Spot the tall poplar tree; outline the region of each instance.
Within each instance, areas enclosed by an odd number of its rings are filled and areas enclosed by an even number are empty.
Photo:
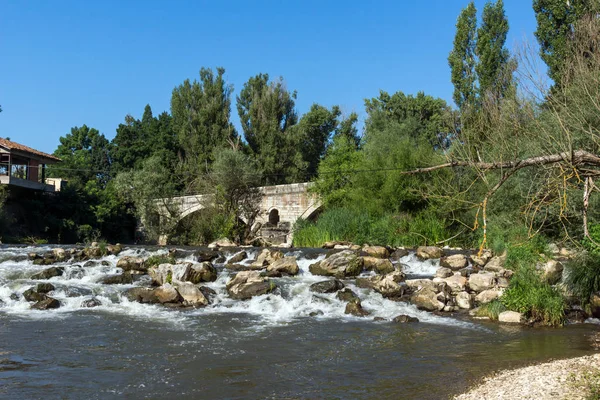
[[[477,26],[476,11],[475,5],[472,1],[461,13],[458,18],[456,26],[456,33],[453,48],[448,58],[449,65],[451,69],[451,80],[454,86],[454,91],[453,98],[457,106],[462,110],[468,105],[474,103],[476,96],[476,70],[475,72],[476,58],[475,50],[476,42],[476,30]]]
[[[502,97],[505,93],[510,82],[510,75],[507,69],[510,56],[505,44],[509,26],[504,10],[503,0],[497,0],[495,3],[487,2],[484,8],[482,16],[482,23],[477,31],[476,48],[476,52],[478,59],[475,69],[477,74],[479,86],[479,93],[481,98],[490,92],[498,97]]]

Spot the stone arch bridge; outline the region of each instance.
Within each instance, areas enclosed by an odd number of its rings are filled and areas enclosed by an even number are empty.
[[[294,223],[299,219],[313,219],[321,209],[322,204],[317,195],[308,191],[312,183],[307,182],[281,185],[258,187],[261,194],[260,209],[254,224],[260,224],[260,236],[275,244],[291,243],[293,233],[292,228]],[[176,223],[189,215],[201,210],[212,202],[212,195],[189,195],[157,200],[158,213],[161,218],[172,217],[169,209],[176,210]],[[166,244],[169,238],[163,235],[159,240],[159,244]]]

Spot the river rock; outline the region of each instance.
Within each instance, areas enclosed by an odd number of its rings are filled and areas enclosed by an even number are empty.
[[[31,302],[38,302],[44,300],[47,296],[43,293],[39,293],[32,287],[23,292],[23,297],[26,301]]]
[[[32,309],[40,310],[55,309],[59,308],[61,304],[58,300],[50,297],[46,297],[46,298],[32,305],[31,308]]]
[[[402,248],[398,248],[393,252],[392,253],[390,256],[391,261],[397,262],[398,261],[403,257],[407,256],[409,253],[410,252],[406,249]]]
[[[362,308],[361,301],[357,298],[350,301],[346,304],[345,310],[345,314],[349,314],[360,317],[364,317],[369,315],[370,313]]]
[[[314,264],[310,265],[309,269],[312,275],[334,276],[337,278],[353,277],[359,275],[362,271],[363,266],[362,262],[363,262],[362,258],[358,257],[354,251],[348,250],[344,250]]]
[[[299,273],[299,268],[296,259],[296,257],[292,256],[288,256],[277,260],[270,264],[267,268],[267,272],[275,272],[284,273],[288,275],[295,275]]]
[[[494,272],[499,272],[503,270],[504,269],[504,265],[507,257],[505,253],[504,255],[492,257],[486,264],[484,268],[485,271]]]
[[[360,287],[373,289],[385,297],[401,297],[404,293],[404,286],[399,284],[403,279],[400,275],[404,275],[400,271],[382,276],[378,275],[367,278],[356,278],[356,285]]]
[[[120,268],[124,271],[140,271],[144,272],[148,269],[143,258],[139,257],[129,256],[124,256],[117,261],[116,268]]]
[[[399,315],[395,317],[394,317],[392,321],[392,322],[397,323],[412,323],[419,322],[419,319],[415,317],[413,317],[406,315]]]
[[[225,264],[225,268],[232,271],[238,271],[236,272],[243,271],[260,271],[265,269],[265,267],[263,266],[253,266],[252,264],[246,265],[248,264],[239,264],[235,263],[237,264]]]
[[[337,279],[332,280],[324,281],[312,284],[310,287],[310,291],[317,293],[333,293],[344,288],[345,286],[341,281]]]
[[[559,282],[562,278],[564,268],[562,263],[558,261],[554,260],[548,260],[543,266],[543,272],[542,277],[548,284],[553,285]]]
[[[197,284],[201,282],[214,282],[217,278],[217,271],[213,264],[207,261],[199,264],[195,264],[189,265],[184,274],[177,280],[184,281],[188,281],[194,284]],[[175,279],[175,271],[173,275]]]
[[[104,284],[132,284],[133,282],[133,278],[130,272],[124,272],[124,273],[116,275],[104,277],[101,281]]]
[[[55,286],[50,283],[38,283],[36,289],[37,292],[39,293],[46,294],[54,290],[55,290]]]
[[[178,292],[173,285],[169,284],[170,283],[165,283],[159,287],[154,290],[154,294],[158,300],[161,304],[168,303],[175,303],[180,302],[181,298]]]
[[[229,259],[228,264],[235,264],[240,262],[248,258],[248,256],[246,252],[244,251],[240,251],[242,252],[237,253]]]
[[[345,302],[349,302],[359,298],[358,295],[348,288],[341,289],[343,290],[338,291],[336,297],[341,301]]]
[[[256,259],[252,264],[253,267],[265,267],[284,257],[283,253],[280,251],[268,249],[263,249]]]
[[[469,278],[469,285],[470,289],[476,292],[481,292],[493,288],[495,285],[497,280],[495,274],[486,272],[480,272],[475,274],[471,274]]]
[[[406,280],[405,282],[408,288],[409,288],[413,291],[417,291],[424,288],[430,289],[436,293],[440,291],[440,284],[429,279],[412,279],[410,280]]]
[[[52,250],[54,258],[59,262],[66,261],[70,255],[62,248],[56,248]]]
[[[141,287],[135,287],[127,290],[122,295],[130,301],[136,301],[142,303],[147,303],[151,304],[160,303],[153,289]]]
[[[442,257],[440,260],[440,266],[448,268],[454,271],[457,271],[464,268],[468,265],[468,261],[466,256],[462,254],[453,254],[453,255]]]
[[[497,299],[502,295],[502,291],[493,289],[489,289],[481,292],[475,297],[476,302],[480,304],[485,304]]]
[[[439,267],[436,272],[435,277],[442,278],[442,279],[445,278],[449,277],[453,275],[453,271],[449,268],[443,267]]]
[[[237,247],[238,245],[227,238],[222,238],[210,243],[207,247],[210,249],[214,249],[224,247]]]
[[[451,276],[444,279],[443,280],[447,285],[450,289],[452,293],[458,293],[464,291],[466,287],[467,282],[467,278],[464,277],[457,273]]]
[[[217,296],[217,292],[214,290],[206,286],[200,286],[199,289],[207,300],[209,304],[211,303],[213,299]]]
[[[176,283],[175,287],[180,296],[183,300],[184,305],[197,307],[201,306],[205,306],[209,303],[207,299],[199,288],[193,284],[188,282]]]
[[[351,244],[350,242],[340,241],[328,241],[330,242],[325,242],[322,246],[322,248],[327,249],[333,249],[337,246],[346,246],[346,248],[349,248]]]
[[[366,256],[371,257],[382,259],[388,259],[390,254],[387,248],[382,246],[364,246],[362,249],[362,254],[363,252]]]
[[[210,262],[220,257],[220,253],[218,251],[212,250],[199,250],[194,253],[194,257],[198,263],[206,262]]]
[[[226,284],[226,288],[230,296],[235,299],[244,300],[249,299],[252,297],[269,293],[275,289],[276,285],[268,280],[268,278],[261,276],[258,271],[244,271],[237,273],[235,277],[229,280]]]
[[[363,268],[366,270],[371,270],[379,274],[383,275],[394,271],[395,269],[393,265],[389,259],[385,258],[379,258],[368,256],[364,256],[366,257],[361,257],[363,261]]]
[[[419,246],[416,251],[416,255],[419,259],[423,260],[434,259],[438,259],[443,256],[443,251],[441,248],[434,246]]]
[[[455,304],[460,308],[469,310],[469,309],[473,308],[473,298],[470,294],[465,291],[456,294],[455,300]]]
[[[476,254],[471,254],[469,258],[472,264],[478,267],[483,268],[492,257],[491,251],[485,250],[480,254],[482,255]]]
[[[64,274],[64,267],[51,267],[33,275],[32,275],[31,279],[36,280],[44,280],[52,278],[52,277],[61,276]]]
[[[96,307],[102,305],[101,301],[98,299],[94,297],[93,298],[85,300],[82,302],[80,307],[85,308],[91,308]]]
[[[110,255],[118,255],[122,250],[122,245],[118,243],[114,245],[107,245],[106,248],[106,252]]]
[[[520,313],[513,311],[503,311],[505,312],[501,312],[498,316],[498,321],[502,323],[508,323],[519,324],[524,322],[525,320],[524,316]]]
[[[416,305],[418,309],[429,311],[440,311],[444,309],[445,304],[441,302],[437,299],[437,293],[429,288],[424,288],[414,293],[410,298],[410,302],[415,305]]]

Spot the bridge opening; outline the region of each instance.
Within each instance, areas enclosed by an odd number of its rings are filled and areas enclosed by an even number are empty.
[[[280,220],[279,213],[280,212],[276,209],[274,209],[269,212],[269,214],[268,221],[270,225],[277,226]]]

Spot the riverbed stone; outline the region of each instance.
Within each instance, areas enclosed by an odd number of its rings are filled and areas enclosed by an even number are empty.
[[[332,276],[339,278],[353,277],[358,275],[362,272],[363,266],[363,262],[362,258],[358,257],[354,251],[348,250],[344,250],[314,264],[310,265],[309,269],[312,275]]]
[[[402,314],[404,315],[399,315],[393,318],[392,321],[392,322],[397,323],[414,323],[419,322],[419,319],[415,317],[413,317],[406,315]]]
[[[438,282],[434,282],[429,279],[410,279],[405,281],[407,287],[413,291],[416,291],[425,288],[429,289],[437,293],[440,291],[440,286]]]
[[[416,305],[418,309],[429,311],[440,311],[444,309],[445,304],[441,302],[437,299],[437,293],[429,288],[423,288],[416,292],[410,297],[410,302],[415,305]]]
[[[457,271],[461,269],[467,267],[468,263],[467,257],[463,254],[455,254],[447,256],[440,258],[440,266],[448,268],[454,271]]]
[[[210,243],[207,247],[210,249],[214,249],[224,247],[237,247],[238,245],[234,242],[230,240],[227,238],[222,238]]]
[[[55,309],[59,308],[61,304],[58,300],[51,297],[46,297],[46,298],[40,301],[39,301],[31,306],[31,309],[42,310]]]
[[[443,250],[441,248],[434,246],[419,246],[416,251],[416,255],[419,259],[424,260],[433,259],[437,259],[441,258],[443,254]]]
[[[230,258],[228,262],[228,264],[234,264],[239,263],[244,260],[248,258],[247,252],[245,251],[240,251],[242,252],[237,253]]]
[[[396,262],[400,260],[403,257],[407,256],[409,253],[409,251],[407,249],[403,248],[399,248],[395,250],[390,255],[390,260]]]
[[[90,308],[97,307],[101,305],[102,305],[101,301],[95,297],[90,298],[92,299],[87,299],[82,302],[80,307],[85,308]]]
[[[453,271],[449,268],[443,267],[439,267],[436,272],[435,277],[444,278],[445,278],[449,277],[453,275]]]
[[[52,250],[55,259],[60,262],[65,261],[67,260],[70,255],[62,248],[56,248]]]
[[[205,262],[211,262],[216,259],[219,258],[221,254],[217,251],[212,249],[205,250],[207,249],[202,249],[194,252],[194,257],[196,261],[200,263]]]
[[[299,272],[299,267],[297,263],[296,257],[292,256],[288,256],[279,259],[270,264],[267,268],[267,272],[276,272],[283,273],[289,275],[297,275]]]
[[[405,286],[400,284],[402,278],[399,276],[400,272],[396,272],[385,275],[378,275],[367,278],[356,278],[356,285],[359,287],[372,289],[386,297],[399,297],[403,295]]]
[[[208,300],[199,288],[193,284],[189,282],[181,282],[174,284],[175,288],[183,300],[184,305],[188,306],[199,307],[208,305]]]
[[[502,295],[502,291],[493,289],[489,289],[481,292],[475,297],[476,302],[480,304],[485,304],[497,299]]]
[[[371,257],[382,259],[388,259],[390,255],[388,250],[386,247],[380,246],[364,246],[362,249],[362,254],[363,252],[366,256]]]
[[[488,250],[484,250],[479,254],[474,254],[470,255],[469,259],[473,265],[479,267],[479,268],[483,268],[492,257],[492,253]]]
[[[349,288],[345,288],[337,292],[336,296],[340,301],[347,302],[353,301],[355,299],[359,298],[357,294],[350,289]]]
[[[258,271],[243,271],[238,273],[237,273],[235,277],[229,280],[226,284],[226,288],[230,296],[235,299],[242,300],[250,299],[252,297],[269,293],[275,289],[276,285],[267,278],[262,276]]]
[[[142,303],[146,303],[151,304],[160,303],[153,289],[142,287],[133,287],[123,292],[123,296],[130,301],[136,301]]]
[[[104,284],[132,284],[133,282],[133,277],[130,272],[125,272],[121,274],[104,277],[101,281]]]
[[[44,282],[46,283],[38,283],[36,289],[37,292],[39,293],[46,294],[54,290],[55,290],[55,286],[50,283]]]
[[[332,279],[334,280],[329,280],[315,283],[310,286],[310,291],[317,293],[333,293],[344,288],[345,286],[341,281],[337,279]]]
[[[501,312],[498,316],[498,321],[502,323],[506,323],[519,324],[524,322],[525,320],[523,314],[513,311],[503,311],[505,312]]]
[[[464,291],[457,293],[455,299],[455,303],[459,308],[468,310],[473,308],[473,298],[470,294],[465,291]]]
[[[180,302],[181,298],[178,292],[173,285],[169,284],[170,283],[165,283],[159,287],[154,290],[154,294],[158,300],[161,304],[168,303],[175,303]]]
[[[467,283],[467,278],[464,277],[458,273],[457,273],[453,275],[442,280],[447,284],[447,285],[450,289],[452,293],[458,293],[464,291],[466,287]]]
[[[469,278],[469,285],[470,289],[476,292],[481,292],[490,289],[494,287],[497,281],[496,275],[494,273],[486,272],[480,272],[475,274],[471,274]]]
[[[499,272],[503,270],[504,270],[504,266],[507,258],[506,254],[502,254],[504,255],[496,256],[492,257],[486,264],[483,269],[486,271],[493,272]]]
[[[564,267],[560,261],[552,260],[548,260],[543,266],[543,270],[542,277],[548,284],[553,285],[557,283],[562,279]]]
[[[217,271],[211,262],[206,261],[204,262],[190,265],[186,271],[185,275],[181,276],[181,281],[188,281],[194,284],[197,284],[203,282],[214,282],[217,278]]]
[[[28,289],[23,292],[23,297],[26,301],[31,302],[38,302],[44,300],[47,296],[43,293],[38,293],[33,287]]]
[[[371,270],[379,274],[383,275],[394,271],[395,269],[392,263],[389,259],[385,258],[379,258],[367,256],[362,257],[363,263],[363,268],[366,270]]]
[[[129,256],[124,256],[119,259],[116,265],[117,268],[121,268],[124,271],[132,271],[132,270],[145,272],[148,269],[143,258],[139,257]]]
[[[345,314],[349,314],[360,317],[364,317],[369,315],[370,313],[362,308],[361,301],[357,298],[350,301],[346,304],[345,310]]]
[[[263,249],[259,254],[256,259],[252,264],[253,267],[265,267],[284,257],[283,253],[281,251],[269,249]]]
[[[51,267],[49,268],[44,270],[31,276],[31,279],[36,280],[45,280],[49,279],[53,277],[61,276],[63,275],[65,270],[64,267]]]
[[[199,286],[198,288],[202,293],[207,300],[209,304],[212,303],[213,299],[217,296],[217,292],[211,288],[206,286]]]

